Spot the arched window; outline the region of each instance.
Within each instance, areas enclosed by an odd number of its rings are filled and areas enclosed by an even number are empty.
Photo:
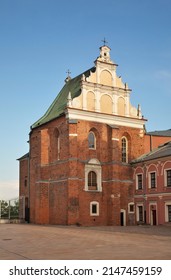
[[[90,133],[89,131],[88,140],[88,145],[89,149],[96,149],[96,141],[95,134],[91,131]]]
[[[122,140],[122,148],[121,146],[122,152],[122,162],[127,163],[128,161],[128,143],[126,137],[123,137]]]
[[[90,191],[101,192],[102,190],[102,181],[101,166],[100,162],[97,159],[93,158],[95,159],[91,159],[85,166],[85,191]]]
[[[94,171],[90,171],[88,174],[88,189],[91,190],[97,190],[97,175]]]

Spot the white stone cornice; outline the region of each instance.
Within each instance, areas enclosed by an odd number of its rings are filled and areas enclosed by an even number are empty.
[[[88,111],[77,109],[72,108],[68,108],[65,110],[66,118],[69,119],[76,119],[90,121],[103,123],[111,125],[116,124],[114,125],[130,127],[134,128],[143,129],[144,125],[146,121],[145,119],[132,118],[128,117],[113,115],[97,112]]]

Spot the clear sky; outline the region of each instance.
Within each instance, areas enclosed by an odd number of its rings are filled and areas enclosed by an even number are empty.
[[[165,0],[83,0],[0,0],[0,114],[1,126],[0,149],[0,199],[10,199],[18,196],[19,185],[18,181],[19,173],[17,159],[29,151],[28,143],[30,127],[37,119],[43,115],[64,84],[67,69],[70,69],[72,77],[76,76],[94,65],[94,61],[99,55],[99,47],[103,44],[101,40],[105,37],[111,50],[111,59],[119,64],[117,74],[122,76],[123,82],[127,82],[132,91],[131,96],[131,103],[135,106],[140,103],[144,117],[148,119],[147,131],[171,129],[171,115],[170,111],[171,105],[171,0]]]

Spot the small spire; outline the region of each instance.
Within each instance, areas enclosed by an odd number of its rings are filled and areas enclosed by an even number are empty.
[[[109,48],[106,44],[107,42],[105,38],[103,38],[105,39],[101,41],[105,44],[99,48],[100,50],[100,56],[96,59],[99,61],[105,62],[113,64],[113,63],[110,58],[110,49],[111,51],[110,46]]]
[[[128,83],[125,83],[125,90],[128,89]]]
[[[82,74],[81,80],[84,81],[86,80],[85,76],[86,75]]]
[[[137,113],[137,115],[140,119],[142,117],[141,108],[140,104],[138,104]]]
[[[67,105],[68,107],[72,107],[72,101],[71,92],[69,91],[67,99]]]

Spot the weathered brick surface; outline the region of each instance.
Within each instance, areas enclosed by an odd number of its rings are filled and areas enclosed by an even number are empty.
[[[129,155],[129,161],[141,155],[144,151],[144,139],[139,136],[139,130],[126,127],[113,128],[105,124],[78,120],[77,122],[69,123],[64,116],[34,129],[30,135],[30,219],[32,223],[51,224],[70,224],[93,225],[120,225],[120,213],[121,209],[126,211],[126,223],[129,223],[127,212],[128,203],[132,201],[133,192],[132,181],[132,169],[129,164],[121,162],[121,139],[124,135],[128,139]],[[85,165],[92,159],[96,159],[101,163],[102,181],[102,192],[92,191],[85,191]],[[90,130],[93,131],[96,137],[96,149],[93,150],[88,148],[88,134]],[[90,204],[92,201],[99,202],[99,216],[90,216]],[[60,143],[59,147],[54,135],[57,137],[59,132]]]
[[[149,135],[145,135],[145,140],[144,138],[145,144],[144,142],[145,149],[145,153],[147,153],[156,148],[158,148],[158,146],[164,143],[171,141],[171,137],[169,136],[165,136]]]

